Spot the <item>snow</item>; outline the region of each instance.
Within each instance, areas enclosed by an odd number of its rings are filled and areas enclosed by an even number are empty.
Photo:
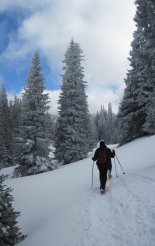
[[[94,171],[94,180],[93,187],[91,187],[92,162],[91,157],[94,153],[89,153],[89,158],[64,166],[57,170],[36,175],[11,179],[11,178],[6,179],[6,184],[14,189],[13,194],[15,199],[13,206],[17,211],[21,211],[21,215],[18,220],[23,233],[27,234],[27,238],[18,244],[18,246],[52,246],[138,246],[154,246],[155,244],[155,148],[155,136],[138,139],[119,148],[115,146],[117,156],[126,173],[124,176],[118,163],[116,164],[118,175],[117,179],[115,175],[115,167],[113,163],[113,178],[107,182],[107,186],[108,192],[104,195],[100,195],[99,190],[99,184],[98,171],[95,164]],[[12,172],[12,168],[3,170],[6,173]]]

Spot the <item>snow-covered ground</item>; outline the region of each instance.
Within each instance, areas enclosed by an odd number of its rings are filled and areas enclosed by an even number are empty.
[[[13,206],[17,211],[21,211],[21,215],[18,220],[23,233],[27,234],[27,238],[18,245],[21,246],[116,246],[155,246],[155,136],[142,138],[116,149],[116,153],[126,173],[124,176],[117,162],[118,177],[115,176],[115,165],[113,165],[113,178],[107,182],[108,192],[104,195],[100,195],[99,188],[98,169],[94,166],[94,183],[92,188],[91,184],[92,162],[91,157],[93,153],[89,155],[90,157],[81,161],[68,165],[54,171],[33,176],[18,178],[14,179],[8,178],[5,183],[14,189],[13,193],[15,200]],[[6,173],[12,171],[12,169],[6,169],[2,171]]]

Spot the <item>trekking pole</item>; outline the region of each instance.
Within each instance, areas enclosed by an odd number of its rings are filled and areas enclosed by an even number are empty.
[[[116,154],[115,155],[117,160],[119,165],[120,165],[121,169],[123,173],[124,175],[125,173],[125,171],[124,171],[122,166]]]
[[[118,177],[117,172],[116,163],[115,156],[114,159],[115,169],[116,177]]]
[[[93,160],[92,171],[92,178],[91,187],[93,187],[93,178],[94,166],[94,162]]]

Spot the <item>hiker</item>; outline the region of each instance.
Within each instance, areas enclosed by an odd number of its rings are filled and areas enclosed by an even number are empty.
[[[99,170],[100,180],[100,191],[104,193],[105,192],[107,177],[108,168],[109,170],[112,165],[111,164],[111,158],[114,158],[115,154],[115,153],[114,149],[112,152],[105,144],[104,141],[101,141],[100,143],[100,147],[96,149],[94,156],[92,159],[93,161],[97,161],[96,163]]]

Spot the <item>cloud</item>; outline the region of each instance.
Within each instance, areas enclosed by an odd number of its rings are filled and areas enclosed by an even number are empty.
[[[58,102],[60,91],[61,90],[56,90],[50,91],[52,90],[46,90],[45,92],[49,94],[50,103],[49,104],[50,107],[49,112],[52,114],[58,114]]]
[[[107,110],[108,106],[108,102],[109,104],[111,101],[112,107],[113,112],[117,113],[118,111],[119,104],[121,99],[123,95],[123,85],[124,87],[123,83],[122,86],[115,90],[109,89],[111,88],[103,89],[101,91],[100,87],[94,87],[87,92],[88,98],[88,105],[90,113],[94,114],[101,109],[101,105],[105,107]]]
[[[85,55],[85,60],[84,64],[86,79],[88,83],[89,92],[92,102],[94,99],[94,109],[99,101],[102,101],[102,95],[104,95],[103,102],[108,103],[107,100],[116,102],[118,109],[118,103],[122,95],[124,86],[122,85],[129,65],[127,59],[129,53],[134,27],[133,19],[135,12],[135,7],[131,0],[110,0],[106,1],[96,0],[80,0],[76,1],[72,0],[33,0],[29,1],[25,0],[22,1],[18,0],[5,0],[3,4],[1,4],[1,10],[17,6],[32,13],[24,19],[17,32],[16,40],[12,39],[6,51],[3,55],[4,60],[11,58],[19,60],[28,54],[32,53],[35,49],[39,49],[44,57],[47,59],[50,69],[54,72],[61,75],[62,61],[67,47],[72,37],[73,37],[75,41],[80,43]],[[112,90],[113,86],[117,88],[116,90]],[[58,82],[60,84],[61,77]],[[100,94],[100,100],[99,99],[98,94]]]
[[[93,90],[88,90],[87,93],[88,98],[87,96],[88,107],[91,114],[95,114],[96,112],[100,110],[101,105],[105,105],[104,106],[107,110],[108,106],[108,103],[111,102],[112,106],[113,112],[117,113],[118,109],[119,101],[120,103],[120,98],[122,98],[123,92],[122,94],[123,88],[121,88],[117,89],[117,94],[116,92],[111,90],[111,89],[100,90],[100,88],[96,87],[97,88],[93,88]],[[50,91],[52,90],[46,90],[47,91],[45,92],[49,94],[50,102],[50,110],[49,110],[51,114],[58,114],[58,103],[60,92],[60,90]]]

